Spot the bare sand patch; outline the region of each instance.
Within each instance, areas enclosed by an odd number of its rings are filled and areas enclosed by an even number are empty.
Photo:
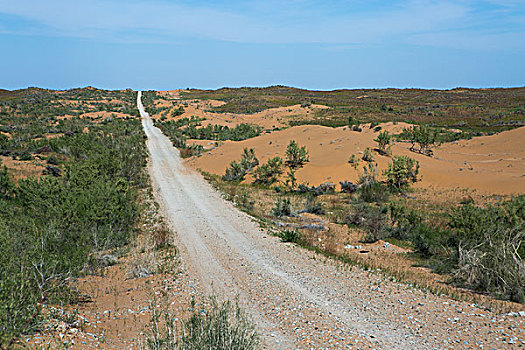
[[[422,181],[416,185],[419,187],[456,188],[470,188],[485,193],[511,194],[525,192],[525,127],[490,136],[485,136],[444,144],[434,148],[434,157],[429,157],[409,151],[410,143],[398,142],[392,146],[392,155],[407,155],[419,161],[421,168]],[[189,159],[188,163],[192,166],[214,174],[223,174],[229,163],[234,160],[238,160],[244,147],[254,148],[261,163],[274,156],[284,157],[286,148],[290,140],[295,140],[301,145],[306,146],[310,153],[310,162],[296,172],[299,182],[305,182],[315,185],[328,181],[336,183],[346,180],[356,181],[365,164],[362,160],[356,170],[348,162],[349,157],[354,153],[358,159],[367,147],[373,148],[377,145],[373,140],[378,135],[367,127],[363,128],[363,132],[352,131],[348,128],[332,128],[320,126],[304,125],[264,134],[259,137],[238,142],[227,141],[220,147],[207,152],[200,157]],[[374,153],[374,157],[381,171],[385,169],[391,158]],[[382,125],[384,130],[399,132],[408,125],[387,123]]]

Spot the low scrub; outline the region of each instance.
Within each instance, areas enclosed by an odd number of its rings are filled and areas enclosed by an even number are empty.
[[[250,149],[244,148],[244,149],[240,162],[232,161],[226,171],[222,178],[225,181],[239,182],[244,180],[245,176],[260,163],[255,154],[254,149]]]
[[[153,307],[154,312],[149,329],[146,335],[145,348],[151,350],[198,350],[205,349],[228,350],[251,350],[259,348],[259,338],[252,323],[248,319],[238,304],[228,301],[219,303],[215,298],[211,298],[211,307],[203,312],[199,310],[193,311],[189,317],[181,322],[179,327],[173,314],[166,308],[163,313],[159,312],[157,307]]]
[[[258,167],[254,172],[254,183],[266,185],[268,186],[273,184],[278,181],[279,177],[283,174],[283,159],[279,157],[275,157],[270,159],[264,164]]]
[[[271,214],[276,217],[284,217],[291,216],[292,214],[292,210],[291,203],[290,199],[286,198],[278,198],[276,201],[274,206],[271,211]]]
[[[296,230],[283,230],[285,231],[281,231],[277,234],[283,243],[299,243],[301,239],[301,237],[300,233]]]
[[[62,177],[31,178],[20,180],[17,185],[9,181],[8,173],[5,169],[0,172],[0,300],[0,346],[10,346],[20,334],[30,331],[39,318],[42,303],[67,303],[76,297],[70,286],[70,281],[84,272],[94,252],[121,246],[127,244],[135,233],[135,226],[140,212],[137,203],[137,189],[146,184],[144,170],[146,154],[143,134],[138,120],[132,121],[115,120],[98,128],[97,132],[65,136],[49,140],[49,147],[69,159]]]

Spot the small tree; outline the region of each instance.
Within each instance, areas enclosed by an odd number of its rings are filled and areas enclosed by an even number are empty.
[[[255,155],[255,152],[253,148],[248,149],[244,147],[243,154],[241,160],[241,164],[246,171],[247,172],[251,171],[254,168],[259,165],[259,161]]]
[[[417,126],[410,129],[406,128],[402,131],[404,132],[400,135],[412,143],[410,150],[416,152],[427,155],[431,155],[431,151],[430,148],[436,141],[437,134],[433,129],[425,125],[421,126]],[[415,146],[417,143],[419,146],[419,150],[416,150]]]
[[[258,183],[266,185],[270,185],[278,181],[279,176],[283,173],[283,161],[281,157],[276,157],[269,159],[267,163],[260,166],[254,171],[254,176],[255,178],[254,183]]]
[[[287,166],[291,169],[296,169],[303,166],[305,163],[309,162],[309,155],[307,150],[305,146],[299,147],[295,140],[291,140],[287,147],[286,154],[287,159],[286,162]]]
[[[399,190],[408,187],[409,183],[414,183],[418,181],[419,169],[419,162],[407,156],[396,156],[384,171],[384,175],[386,176],[388,185],[393,188]]]
[[[259,162],[255,155],[255,153],[253,149],[244,148],[244,151],[240,162],[234,161],[231,162],[229,168],[227,168],[225,174],[221,177],[225,181],[242,181],[248,172],[250,171],[259,164]]]
[[[297,179],[295,175],[295,169],[293,168],[289,168],[289,170],[286,175],[287,177],[287,178],[284,184],[290,191],[294,191],[297,186]]]
[[[392,137],[388,131],[384,131],[380,133],[374,141],[378,143],[378,147],[379,153],[384,154],[388,154],[390,149],[390,145]]]

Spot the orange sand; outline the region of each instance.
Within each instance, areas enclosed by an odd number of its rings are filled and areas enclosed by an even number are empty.
[[[409,151],[410,143],[398,142],[392,146],[392,155],[407,155],[420,161],[422,180],[416,185],[422,187],[465,188],[475,189],[483,193],[496,193],[500,194],[525,193],[525,127],[491,136],[486,136],[442,145],[434,148],[434,157],[429,157]],[[355,132],[345,128],[334,128],[307,125],[294,127],[265,134],[259,137],[239,142],[226,141],[223,145],[207,152],[200,157],[188,159],[188,163],[195,168],[217,174],[223,174],[229,163],[234,160],[238,160],[244,147],[254,148],[261,163],[274,156],[284,157],[285,150],[290,140],[295,140],[301,145],[305,145],[310,152],[310,162],[296,172],[299,181],[315,185],[328,181],[335,183],[345,180],[356,181],[366,162],[361,161],[356,171],[348,162],[349,157],[354,153],[359,159],[366,147],[376,147],[374,139],[378,135],[365,126],[362,132]],[[384,169],[391,160],[391,157],[381,156],[374,152],[374,156],[380,170]],[[384,130],[399,132],[409,124],[400,123],[396,125],[388,123],[382,125]]]

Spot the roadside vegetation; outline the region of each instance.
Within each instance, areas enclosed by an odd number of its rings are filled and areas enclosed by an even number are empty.
[[[256,125],[248,124],[239,124],[234,127],[212,124],[206,126],[202,126],[203,118],[193,116],[189,118],[181,118],[177,120],[170,120],[162,121],[159,119],[155,119],[155,126],[159,127],[170,139],[175,147],[179,149],[183,158],[200,155],[204,150],[203,145],[188,145],[187,140],[207,140],[219,142],[228,140],[239,141],[259,136],[262,132],[262,128]]]
[[[162,121],[170,117],[175,117],[184,114],[185,110],[183,105],[179,105],[174,101],[168,102],[164,100],[164,104],[160,105],[156,102],[162,97],[158,91],[148,90],[150,91],[144,91],[142,95],[142,101],[146,112],[152,116],[158,115]]]
[[[357,183],[343,181],[338,190],[332,182],[314,186],[297,182],[294,171],[308,163],[308,150],[292,140],[285,153],[286,159],[275,157],[260,165],[254,150],[245,150],[240,162],[232,162],[223,177],[205,174],[207,178],[241,209],[258,218],[263,226],[267,226],[284,242],[292,242],[366,267],[383,269],[398,278],[413,282],[436,292],[476,299],[473,295],[455,288],[460,287],[484,294],[489,292],[493,297],[525,304],[525,248],[522,243],[525,232],[525,196],[514,197],[489,204],[466,200],[444,206],[418,202],[411,185],[420,179],[418,162],[411,157],[391,155],[389,146],[393,137],[386,132],[381,132],[376,139],[378,147],[375,151],[390,158],[390,163],[383,172],[379,172],[371,148],[364,151],[361,165],[356,156],[350,157],[350,165],[363,168]],[[417,146],[415,152],[431,155],[431,147],[436,141],[434,129],[422,127],[404,131]],[[401,248],[401,253],[380,255],[370,253],[369,248],[354,248],[378,244],[385,249],[393,245]],[[442,283],[436,284],[429,272],[420,271],[417,267],[424,267],[441,276]],[[246,162],[247,152],[256,162]],[[306,212],[315,216],[305,216]]]
[[[143,349],[152,350],[188,350],[211,349],[253,350],[259,348],[259,338],[252,323],[248,319],[240,307],[237,301],[233,302],[229,301],[219,302],[215,297],[211,297],[207,305],[199,307],[194,303],[192,307],[193,311],[183,320],[179,320],[170,310],[167,304],[160,308],[152,307],[154,313],[146,333]]]
[[[42,178],[21,178],[16,181],[5,166],[0,166],[0,308],[0,346],[11,348],[21,334],[27,334],[39,328],[44,305],[65,305],[78,299],[73,283],[76,278],[100,266],[97,253],[127,245],[135,235],[135,226],[139,218],[138,191],[148,184],[144,170],[146,155],[144,139],[139,120],[124,112],[131,112],[136,94],[129,92],[110,92],[86,89],[57,92],[35,89],[3,95],[0,102],[0,126],[11,136],[1,138],[0,153],[18,160],[46,165]],[[84,113],[93,109],[118,112],[121,118],[79,118],[57,119],[57,116]],[[100,104],[116,99],[120,101],[113,106],[111,102],[103,108]],[[44,137],[48,134],[56,134],[56,137]]]

